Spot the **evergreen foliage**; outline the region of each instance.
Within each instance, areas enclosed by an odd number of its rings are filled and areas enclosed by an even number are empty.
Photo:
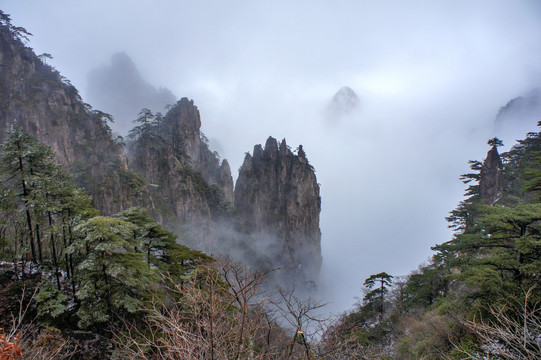
[[[488,140],[487,143],[488,145],[496,147],[504,146],[503,141],[496,137],[493,138]]]
[[[479,161],[469,161],[472,173],[464,174],[459,178],[467,185],[465,197],[447,219],[455,234],[451,240],[433,247],[435,254],[429,263],[410,275],[402,285],[399,281],[388,291],[387,273],[374,274],[364,281],[370,290],[357,310],[347,316],[330,336],[339,338],[340,343],[349,343],[347,349],[351,352],[359,346],[368,351],[375,351],[382,358],[382,346],[390,351],[388,358],[461,359],[467,354],[468,358],[513,359],[532,358],[532,347],[512,347],[522,341],[508,333],[509,344],[500,338],[492,340],[487,334],[502,333],[502,323],[520,327],[521,322],[535,328],[540,321],[535,305],[541,301],[541,206],[541,133],[529,133],[526,139],[521,141],[507,153],[502,154],[504,183],[503,192],[493,204],[488,205],[482,201],[480,193],[481,172],[485,165]],[[497,137],[487,142],[494,149],[503,144]],[[525,295],[526,301],[516,301]],[[383,313],[384,304],[389,311]],[[500,354],[512,354],[506,358]],[[531,314],[527,319],[522,314]]]
[[[144,301],[150,301],[152,297],[151,285],[158,282],[156,272],[147,265],[144,258],[144,253],[139,250],[143,246],[142,242],[133,235],[136,231],[136,226],[128,222],[108,217],[97,216],[79,224],[75,229],[80,238],[69,247],[68,253],[80,252],[84,254],[84,259],[77,265],[79,286],[76,296],[81,303],[76,315],[80,318],[79,326],[84,327],[109,321],[112,314],[123,316],[143,310]]]
[[[11,24],[11,19],[10,15],[5,13],[0,9],[0,26],[7,28],[12,38],[20,43],[29,41],[28,36],[33,36],[26,29],[22,27],[18,27]]]
[[[372,289],[364,295],[364,300],[367,306],[374,309],[379,314],[380,318],[383,318],[384,312],[385,295],[388,293],[388,289],[392,282],[393,277],[385,272],[383,272],[376,274],[372,275],[364,281],[363,285],[369,289]]]
[[[15,282],[36,271],[40,275],[41,281],[35,299],[39,321],[43,324],[70,328],[69,318],[76,315],[78,327],[94,329],[105,323],[110,324],[143,317],[142,311],[154,300],[161,301],[166,291],[165,280],[181,282],[189,278],[189,270],[200,264],[210,262],[213,258],[178,243],[175,235],[162,227],[141,208],[130,208],[113,217],[98,216],[98,212],[91,205],[91,198],[73,185],[71,180],[55,162],[52,150],[24,132],[20,126],[15,125],[6,135],[6,141],[0,146],[0,245],[2,249],[0,260],[12,264]]]
[[[203,253],[189,248],[176,242],[176,236],[172,233],[161,226],[153,219],[148,214],[144,209],[135,207],[126,210],[118,214],[116,217],[137,226],[133,234],[134,240],[139,241],[147,263],[149,268],[157,268],[160,273],[169,275],[178,281],[184,275],[189,265],[193,265],[210,261],[210,257]]]

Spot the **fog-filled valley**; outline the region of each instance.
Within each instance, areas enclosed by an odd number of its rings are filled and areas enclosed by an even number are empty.
[[[17,132],[10,127],[17,123],[50,147],[66,170],[93,198],[93,204],[101,214],[139,227],[144,215],[129,212],[134,205],[147,210],[152,220],[177,236],[177,243],[191,247],[188,263],[206,264],[206,255],[226,255],[259,270],[280,267],[284,272],[271,278],[271,284],[298,286],[299,299],[282,290],[278,308],[288,301],[310,301],[320,317],[337,316],[341,320],[309,341],[303,339],[304,348],[287,347],[276,357],[332,358],[336,343],[346,347],[334,358],[446,358],[426,350],[441,347],[451,359],[490,353],[489,334],[469,323],[475,311],[495,316],[488,304],[504,304],[527,293],[538,299],[538,227],[538,123],[541,119],[541,7],[534,1],[456,2],[441,5],[426,1],[378,3],[339,1],[332,4],[303,2],[197,3],[159,1],[71,3],[59,0],[48,2],[3,0],[0,7],[12,20],[6,31],[38,55],[35,61],[6,36],[0,63],[9,70],[2,79],[1,127],[4,141]],[[425,325],[461,328],[444,336],[450,342],[442,345],[422,332]],[[512,216],[521,214],[522,233],[512,236]],[[78,285],[72,281],[74,305],[83,308]],[[43,216],[43,226],[51,227],[59,219]],[[419,351],[417,335],[432,339]],[[21,213],[30,200],[13,200]],[[49,68],[59,72],[59,86],[54,84]],[[456,314],[462,321],[446,319],[445,310]],[[65,254],[77,254],[74,246],[66,244]],[[24,234],[17,226],[3,234]],[[497,300],[490,287],[504,289]],[[41,230],[30,227],[30,237],[39,236]],[[26,41],[19,26],[33,34]],[[92,218],[77,228],[90,229]],[[501,238],[504,245],[486,244]],[[41,115],[48,120],[32,126]],[[191,272],[180,271],[179,280]]]

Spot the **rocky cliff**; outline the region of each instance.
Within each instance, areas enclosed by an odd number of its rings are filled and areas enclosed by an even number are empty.
[[[138,203],[138,181],[128,170],[121,139],[114,139],[108,125],[109,117],[104,113],[94,110],[82,101],[77,90],[53,68],[46,64],[47,55],[36,56],[32,50],[24,45],[25,30],[11,25],[7,16],[1,12],[0,34],[0,142],[9,127],[16,122],[54,150],[58,162],[63,164],[86,189],[93,196],[95,204],[104,214],[111,214]]]
[[[199,112],[193,101],[183,98],[174,105],[165,116],[164,123],[168,139],[168,143],[174,145],[181,144],[181,148],[177,148],[183,155],[187,155],[194,170],[200,173],[209,184],[218,184],[223,188],[226,198],[232,201],[233,197],[233,182],[228,162],[224,160],[220,163],[218,154],[210,150],[205,136],[200,131],[201,125],[201,121]]]
[[[151,121],[147,120],[132,130],[128,153],[130,167],[146,180],[152,199],[152,208],[154,213],[165,225],[177,231],[188,230],[191,235],[192,246],[208,251],[213,251],[213,223],[218,222],[224,217],[229,217],[232,208],[233,182],[228,163],[225,159],[220,163],[217,155],[210,151],[200,132],[201,122],[199,112],[193,102],[184,97],[174,105],[164,117],[152,117]]]
[[[270,239],[267,251],[271,252],[277,266],[297,272],[307,281],[313,281],[319,273],[321,262],[321,234],[319,226],[319,215],[321,207],[319,188],[313,168],[309,163],[303,148],[299,146],[297,155],[293,154],[283,139],[279,146],[275,138],[269,137],[264,148],[260,145],[255,145],[252,155],[247,154],[241,167],[235,189],[235,206],[241,218],[254,234],[256,238]]]
[[[183,97],[163,116],[144,109],[126,141],[113,135],[109,125],[111,117],[83,102],[77,90],[53,68],[45,63],[48,56],[36,56],[30,48],[24,45],[24,29],[11,26],[5,14],[0,12],[0,140],[11,125],[17,123],[44,143],[51,146],[58,161],[93,198],[96,207],[107,216],[135,205],[147,208],[154,217],[179,235],[181,241],[212,254],[223,254],[261,268],[290,268],[288,275],[299,279],[314,280],[318,274],[321,261],[319,219],[320,206],[319,189],[313,169],[300,145],[297,156],[293,154],[284,141],[279,145],[270,137],[264,149],[259,145],[254,148],[253,156],[248,155],[241,170],[235,192],[229,164],[209,149],[206,138],[200,131],[201,123],[199,111],[192,101]]]

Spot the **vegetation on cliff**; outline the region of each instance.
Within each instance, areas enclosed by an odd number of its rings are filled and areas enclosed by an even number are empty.
[[[264,295],[265,273],[251,271],[242,265],[231,263],[213,264],[214,260],[206,255],[177,243],[176,236],[162,227],[141,208],[129,208],[112,217],[102,216],[91,206],[90,198],[77,188],[54,161],[51,149],[24,132],[20,127],[14,126],[8,133],[0,151],[1,168],[0,247],[0,274],[3,286],[0,307],[1,328],[11,329],[8,335],[2,334],[10,348],[0,348],[0,355],[13,356],[8,351],[21,351],[25,355],[53,358],[66,354],[73,358],[88,359],[118,358],[145,359],[160,356],[164,359],[192,358],[273,359],[312,354],[308,323],[314,317],[311,313],[321,305],[301,302],[292,292],[282,291],[276,297]],[[291,337],[279,324],[289,319],[298,327]]]
[[[244,231],[232,206],[233,184],[228,164],[210,151],[205,137],[200,131],[199,113],[192,100],[182,99],[163,116],[143,109],[129,138],[130,161],[124,156],[124,139],[113,137],[108,124],[112,118],[82,102],[75,88],[45,61],[49,56],[37,57],[23,42],[26,31],[11,25],[9,17],[2,13],[0,28],[0,54],[5,71],[0,76],[3,85],[0,119],[2,132],[1,232],[1,280],[3,285],[0,304],[7,343],[17,339],[26,356],[90,358],[107,358],[121,348],[131,359],[129,344],[168,325],[153,320],[171,318],[174,313],[182,314],[177,325],[206,344],[210,336],[213,340],[198,353],[204,357],[222,356],[275,358],[286,351],[292,356],[308,349],[308,340],[291,342],[262,297],[256,296],[262,289],[263,277],[233,265],[210,267],[211,257],[178,243],[194,243],[201,249],[211,241],[209,249],[241,253],[240,257],[273,267],[254,245],[252,236]],[[154,342],[144,351],[143,358],[152,355],[160,345]],[[169,232],[154,219],[176,230],[176,234]],[[132,330],[141,336],[126,337]],[[22,331],[21,338],[15,337],[15,331]]]
[[[51,147],[57,161],[65,166],[66,170],[73,175],[78,185],[83,187],[91,195],[95,206],[105,214],[111,215],[128,207],[146,204],[144,190],[137,178],[127,167],[122,138],[113,136],[109,124],[113,119],[110,115],[95,109],[83,102],[76,88],[54,68],[46,63],[50,54],[36,55],[26,44],[28,32],[22,28],[12,25],[9,16],[0,11],[0,58],[2,69],[0,73],[0,141],[3,141],[10,127],[16,123],[43,143]]]
[[[46,63],[50,56],[36,56],[26,44],[24,29],[12,26],[8,15],[3,14],[0,24],[0,59],[3,70],[0,74],[0,142],[12,125],[17,124],[44,144],[50,146],[57,162],[62,164],[77,185],[85,189],[94,205],[102,215],[110,216],[134,206],[143,207],[159,223],[182,238],[189,246],[208,253],[227,254],[238,260],[252,260],[267,267],[282,266],[281,262],[275,264],[267,253],[268,248],[260,246],[234,207],[233,182],[228,161],[220,159],[217,153],[210,150],[207,139],[201,131],[201,121],[199,111],[192,100],[185,98],[170,106],[166,114],[154,113],[147,109],[142,110],[126,140],[113,134],[110,128],[112,117],[85,104],[74,87],[56,70]],[[316,221],[317,232],[319,211],[303,217],[309,221]],[[315,263],[320,264],[320,254],[318,249]],[[290,181],[289,187],[297,185]]]
[[[97,210],[91,206],[90,197],[74,185],[58,164],[54,164],[52,150],[24,132],[20,126],[13,126],[1,147],[0,156],[0,229],[2,296],[7,303],[1,310],[2,327],[7,327],[12,316],[18,313],[18,303],[31,311],[41,326],[53,326],[62,330],[88,329],[104,331],[103,324],[112,325],[139,318],[146,308],[166,295],[169,281],[179,282],[186,278],[195,265],[209,262],[212,258],[177,243],[176,236],[159,225],[142,208],[130,208],[113,217],[99,216]],[[18,299],[22,287],[35,294],[31,297]]]
[[[382,291],[375,294],[368,281],[380,279],[382,290],[388,279],[383,273],[371,276],[365,284],[370,290],[355,310],[344,316],[331,334],[330,339],[346,344],[350,353],[362,348],[362,356],[395,359],[482,359],[534,359],[539,357],[540,351],[538,340],[541,329],[541,319],[538,306],[541,300],[540,278],[541,264],[541,208],[538,185],[541,178],[541,133],[530,133],[527,138],[500,157],[496,149],[502,142],[495,138],[488,141],[492,147],[484,162],[470,161],[472,173],[460,177],[467,184],[466,197],[450,215],[448,219],[451,228],[455,229],[455,236],[448,242],[433,247],[435,253],[431,261],[404,279],[395,281],[388,296],[384,300]]]

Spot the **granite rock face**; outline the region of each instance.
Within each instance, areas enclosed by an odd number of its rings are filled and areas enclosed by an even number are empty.
[[[255,237],[271,237],[270,244],[267,249],[274,261],[274,265],[294,272],[294,276],[301,277],[306,281],[315,281],[319,273],[321,262],[321,234],[319,226],[319,216],[321,208],[319,188],[313,167],[309,164],[302,146],[299,146],[297,155],[293,154],[283,139],[279,146],[276,139],[269,137],[264,148],[260,145],[255,145],[252,155],[247,154],[241,167],[235,189],[235,206],[240,216],[250,228]]]
[[[108,125],[107,115],[93,109],[82,101],[77,90],[53,68],[46,64],[46,57],[42,56],[38,57],[14,35],[12,27],[8,24],[0,24],[0,141],[3,141],[4,134],[14,123],[18,123],[29,133],[35,136],[43,143],[50,146],[56,155],[56,158],[93,197],[96,207],[106,214],[112,214],[135,204],[139,201],[133,195],[133,175],[128,170],[121,140],[114,138]],[[93,178],[92,183],[87,180]]]
[[[190,234],[191,246],[208,251],[213,251],[213,224],[227,214],[228,208],[232,208],[233,181],[227,160],[220,162],[216,154],[210,151],[200,131],[201,122],[199,112],[193,101],[183,98],[177,102],[159,122],[155,122],[143,135],[136,136],[129,146],[128,156],[130,167],[146,180],[152,197],[152,208],[155,215],[166,225],[179,233],[186,229]]]
[[[194,170],[200,173],[209,184],[217,184],[222,187],[227,198],[232,200],[233,196],[233,182],[230,169],[227,160],[220,161],[218,154],[210,150],[206,138],[200,131],[201,125],[201,121],[199,112],[193,101],[186,98],[182,98],[169,110],[165,116],[165,124],[169,133],[164,135],[169,136],[169,142],[176,150],[184,155],[189,157],[190,163]]]

